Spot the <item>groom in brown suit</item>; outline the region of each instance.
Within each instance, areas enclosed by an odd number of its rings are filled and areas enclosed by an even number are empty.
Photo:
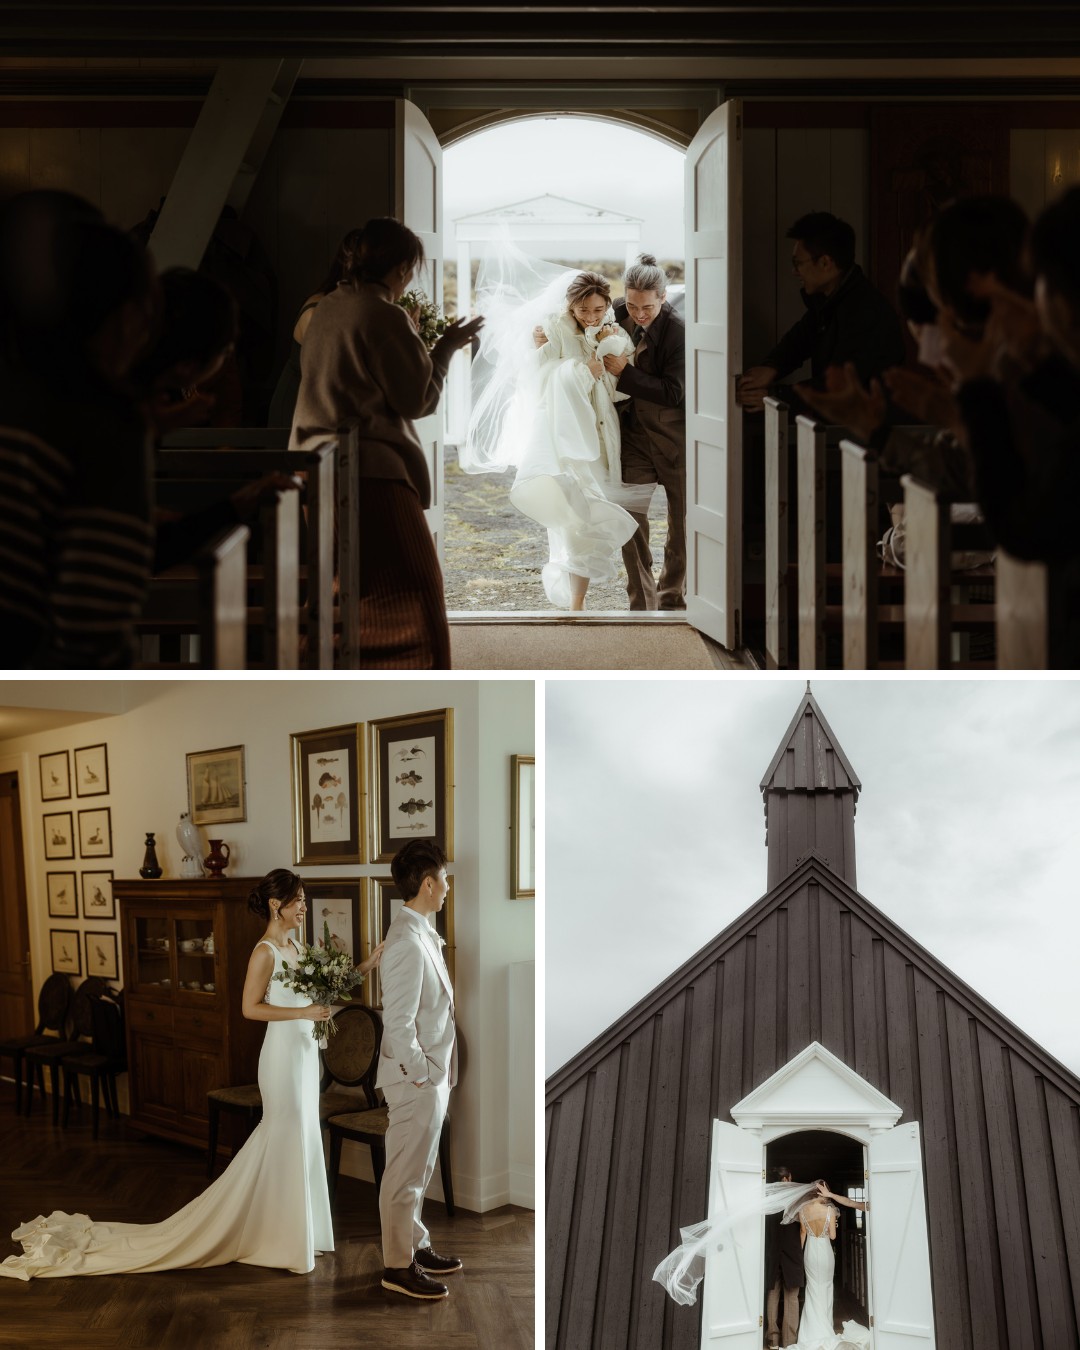
[[[631,334],[636,346],[633,365],[624,357],[604,356],[605,369],[617,377],[617,390],[630,398],[617,404],[620,411],[623,482],[634,484],[660,484],[666,493],[668,531],[659,583],[653,577],[647,513],[631,512],[639,528],[622,550],[631,610],[685,609],[686,545],[686,479],[684,391],[685,373],[685,327],[666,299],[667,277],[653,256],[644,254],[624,273],[626,299],[615,308],[615,319]]]

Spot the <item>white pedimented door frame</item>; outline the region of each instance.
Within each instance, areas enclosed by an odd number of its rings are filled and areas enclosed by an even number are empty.
[[[725,1208],[724,1193],[738,1191],[739,1200],[765,1184],[767,1145],[792,1133],[815,1130],[834,1132],[863,1143],[868,1162],[870,1219],[867,1270],[872,1331],[871,1350],[935,1350],[933,1303],[919,1123],[900,1121],[902,1109],[816,1041],[812,1043],[730,1109],[734,1125],[716,1119],[713,1124],[713,1149],[710,1159],[709,1215]],[[707,1255],[703,1285],[701,1350],[737,1350],[761,1344],[760,1310],[764,1301],[764,1220],[759,1218],[733,1229],[734,1244]],[[721,1317],[715,1309],[732,1310]],[[878,1262],[873,1259],[876,1239]]]

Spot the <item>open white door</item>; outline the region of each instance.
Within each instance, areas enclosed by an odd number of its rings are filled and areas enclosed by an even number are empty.
[[[919,1123],[910,1121],[873,1136],[869,1146],[869,1278],[875,1350],[934,1350],[935,1344],[932,1290]]]
[[[443,294],[441,174],[442,170],[442,148],[433,130],[420,110],[408,100],[396,100],[395,216],[422,238],[427,259],[426,269],[412,283],[441,306]],[[432,504],[426,514],[441,561],[443,556],[443,434],[444,412],[441,403],[438,412],[415,423],[426,456],[432,487]]]
[[[764,1269],[763,1220],[757,1213],[723,1234],[715,1248],[707,1254],[702,1300],[702,1350],[760,1350],[762,1339],[762,1317]],[[714,1119],[710,1173],[709,1216],[740,1206],[763,1194],[763,1147],[759,1136],[731,1124]]]
[[[694,626],[730,650],[742,644],[742,415],[735,402],[735,378],[742,365],[742,113],[740,100],[728,100],[705,121],[688,149],[686,161],[686,346],[688,619]]]

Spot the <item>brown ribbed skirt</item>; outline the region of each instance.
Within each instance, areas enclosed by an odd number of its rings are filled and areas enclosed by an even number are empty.
[[[450,669],[450,642],[442,574],[435,546],[416,490],[403,480],[367,478],[361,480],[360,505],[360,667],[366,669]]]

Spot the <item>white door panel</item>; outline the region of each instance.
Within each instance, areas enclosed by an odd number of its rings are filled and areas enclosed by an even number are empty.
[[[761,1311],[763,1296],[763,1220],[758,1212],[720,1235],[715,1246],[707,1253],[702,1300],[702,1350],[759,1350],[762,1342]],[[760,1136],[728,1123],[714,1119],[710,1173],[709,1216],[737,1208],[763,1194],[762,1162],[763,1152]]]
[[[919,1124],[911,1121],[874,1136],[869,1147],[869,1274],[875,1350],[935,1350],[932,1289]]]
[[[730,99],[704,122],[686,154],[686,184],[687,472],[688,618],[693,625],[729,649],[741,644],[742,572],[742,416],[735,402],[735,377],[742,364],[741,221],[742,217],[741,102]]]
[[[443,295],[441,176],[442,166],[442,148],[433,130],[419,109],[407,100],[396,100],[395,216],[422,238],[428,263],[412,284],[441,306]],[[441,403],[436,413],[415,423],[424,450],[432,486],[432,504],[426,514],[442,562],[443,536],[443,441],[444,411]]]

